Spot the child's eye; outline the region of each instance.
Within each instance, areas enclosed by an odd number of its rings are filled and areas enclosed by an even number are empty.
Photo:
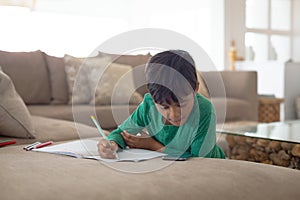
[[[165,110],[170,108],[169,107],[168,105],[167,105],[160,105],[160,108]]]

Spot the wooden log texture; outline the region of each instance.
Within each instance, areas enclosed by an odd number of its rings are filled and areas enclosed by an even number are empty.
[[[288,167],[296,169],[300,169],[300,144],[296,144],[285,142],[273,141],[265,139],[261,139],[253,138],[245,136],[241,136],[227,135],[226,140],[228,143],[230,150],[230,158],[233,159],[250,161],[259,162],[267,164],[272,164],[280,166]]]

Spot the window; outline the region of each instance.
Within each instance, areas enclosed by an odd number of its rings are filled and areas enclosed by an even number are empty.
[[[253,49],[254,56],[254,60],[257,61],[271,60],[286,61],[292,57],[293,53],[293,26],[292,22],[293,16],[293,6],[294,0],[246,0],[246,30],[245,37],[246,55],[246,59],[250,59],[247,54],[247,50]]]

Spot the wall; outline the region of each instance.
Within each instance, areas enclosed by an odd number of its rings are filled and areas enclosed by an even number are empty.
[[[298,0],[294,0],[293,13],[294,17],[293,18],[294,30],[293,53],[293,57],[292,57],[294,62],[300,62],[300,1]]]
[[[229,60],[228,53],[231,45],[231,41],[234,40],[236,45],[237,52],[239,57],[244,57],[245,52],[244,41],[244,34],[246,30],[245,25],[245,0],[225,0],[225,7],[224,5],[225,11],[225,38],[224,53],[224,57],[225,69],[229,69]]]

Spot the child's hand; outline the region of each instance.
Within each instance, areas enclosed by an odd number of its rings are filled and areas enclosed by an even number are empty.
[[[118,150],[118,146],[116,142],[112,141],[110,141],[111,145],[111,147],[109,144],[107,140],[103,138],[101,138],[98,144],[98,150],[99,154],[101,157],[102,158],[107,158],[114,159],[116,158],[115,154],[116,156],[116,151]]]
[[[149,135],[145,134],[140,135],[142,136],[137,136],[130,134],[125,130],[121,133],[128,147],[133,148],[138,148],[151,150],[158,151],[163,151],[164,146],[160,143],[154,139]]]

